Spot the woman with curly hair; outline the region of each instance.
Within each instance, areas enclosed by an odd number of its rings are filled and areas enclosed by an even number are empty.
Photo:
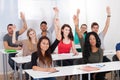
[[[85,40],[83,52],[83,61],[85,64],[90,63],[98,63],[103,62],[103,49],[101,49],[100,45],[101,47],[101,42],[99,36],[98,37],[97,33],[93,32],[88,32],[90,33],[87,33]],[[106,75],[103,73],[94,73],[92,74],[91,75],[91,80],[105,80],[104,76]],[[84,75],[83,76],[83,80],[87,80],[88,78],[86,74]]]

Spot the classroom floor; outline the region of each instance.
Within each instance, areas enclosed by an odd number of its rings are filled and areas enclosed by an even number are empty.
[[[111,72],[109,73],[107,73],[106,77],[107,79],[105,80],[112,80],[113,76],[111,76]],[[14,74],[9,74],[8,76],[8,80],[14,80],[13,75]],[[58,77],[55,79],[60,80],[64,80],[66,78],[64,77]],[[3,75],[0,75],[0,80],[4,80],[3,77]],[[76,76],[73,76],[71,80],[76,80],[76,77],[75,79]],[[20,78],[16,79],[19,80],[19,79]],[[23,80],[25,80],[24,77]],[[23,74],[23,76],[24,76],[24,75]],[[78,80],[79,80],[79,79],[78,78]],[[114,80],[115,80],[115,79],[114,78]]]

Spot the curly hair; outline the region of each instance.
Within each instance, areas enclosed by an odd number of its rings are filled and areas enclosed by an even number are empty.
[[[87,34],[85,38],[85,41],[83,51],[83,57],[85,60],[85,62],[87,62],[89,55],[90,57],[90,52],[92,52],[91,47],[90,40],[89,42],[90,35],[93,35],[95,37],[96,41],[96,47],[99,48],[100,48],[101,44],[101,41],[98,35],[96,35],[98,34],[94,32],[91,32],[87,33]]]

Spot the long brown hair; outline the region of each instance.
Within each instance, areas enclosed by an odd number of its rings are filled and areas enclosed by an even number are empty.
[[[30,37],[29,34],[32,30],[35,34],[35,37],[36,35],[36,33],[34,29],[30,28],[30,30],[29,28],[27,32],[28,42],[28,49],[31,51],[35,50],[35,49],[32,42]],[[36,44],[37,42],[37,37],[35,39]]]
[[[61,31],[62,41],[64,38],[63,31],[62,30],[66,27],[68,27],[70,29],[70,33],[68,34],[68,38],[73,41],[74,39],[73,38],[72,27],[71,29],[70,25],[66,24],[64,24],[61,29]]]
[[[40,38],[37,45],[37,53],[39,57],[39,60],[44,64],[49,66],[49,68],[52,64],[52,60],[50,46],[50,41],[48,37],[44,36]],[[41,50],[40,43],[41,45],[42,40],[48,40],[49,44],[49,48],[45,51],[45,55],[43,57]]]

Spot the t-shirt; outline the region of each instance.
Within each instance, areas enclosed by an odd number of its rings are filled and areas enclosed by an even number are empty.
[[[70,51],[72,46],[72,42],[71,40],[69,44],[67,44],[63,43],[62,39],[58,45],[58,54],[65,53],[70,53]]]
[[[91,52],[89,58],[88,59],[88,63],[98,63],[103,61],[103,51],[100,47],[97,52]]]
[[[101,41],[101,48],[104,50],[105,49],[104,44],[104,36],[103,32],[100,32],[98,35]]]
[[[116,46],[116,51],[119,51],[120,49],[120,43],[117,43]]]
[[[23,45],[23,56],[27,56],[30,55],[37,50],[37,44],[32,44],[32,45],[34,49],[32,50],[29,49],[28,40],[26,39],[27,40],[23,40],[21,41]]]
[[[8,46],[15,47],[19,46],[17,44],[13,44],[12,41],[12,36],[10,36],[7,34],[6,34],[3,39],[3,41],[7,41],[8,42]],[[20,31],[16,31],[16,40],[18,40],[19,32]]]
[[[49,38],[51,43],[52,43],[52,33],[49,31],[47,31],[47,37]],[[42,37],[41,33],[39,34],[38,35],[38,39]]]

